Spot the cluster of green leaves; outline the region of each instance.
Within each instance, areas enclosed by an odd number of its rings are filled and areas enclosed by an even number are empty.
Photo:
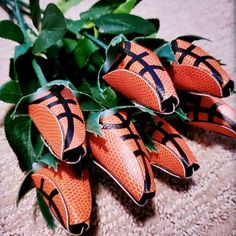
[[[108,109],[115,111],[121,109],[128,109],[135,112],[139,111],[146,116],[154,115],[152,110],[133,103],[119,95],[115,91],[100,80],[100,74],[104,68],[109,57],[109,49],[125,40],[133,40],[147,47],[155,52],[165,61],[171,61],[175,60],[170,44],[164,40],[155,37],[159,27],[158,19],[146,19],[130,14],[131,11],[141,0],[101,0],[96,3],[88,10],[80,14],[80,20],[67,19],[63,13],[73,6],[81,2],[83,0],[60,0],[57,5],[49,3],[44,11],[40,7],[39,0],[31,0],[27,3],[21,0],[0,0],[0,6],[9,13],[10,20],[0,21],[0,37],[14,41],[19,44],[15,47],[14,57],[10,61],[10,75],[11,80],[0,86],[0,100],[15,105],[7,114],[5,120],[5,129],[7,140],[17,156],[21,170],[28,173],[19,191],[18,202],[33,187],[29,177],[33,172],[32,167],[36,162],[57,169],[57,163],[41,139],[33,123],[27,115],[27,106],[35,92],[40,88],[45,86],[62,85],[70,87],[79,99],[81,108],[86,119],[87,131],[101,135],[101,127],[99,120],[103,112]],[[41,195],[37,192],[37,199],[40,207],[50,227],[54,226],[51,216],[43,203]],[[152,151],[156,151],[151,139],[144,132],[140,131],[147,148]],[[25,21],[24,16],[29,16],[32,22],[30,27]],[[179,110],[180,116],[184,117],[183,113]]]

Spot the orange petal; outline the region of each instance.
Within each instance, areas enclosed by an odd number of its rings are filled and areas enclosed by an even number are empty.
[[[123,112],[112,115],[105,116],[101,119],[103,137],[92,135],[89,136],[89,141],[94,162],[96,164],[113,178],[124,191],[139,205],[144,205],[147,201],[149,199],[155,195],[155,187],[152,170],[147,158],[147,153],[143,143],[134,126],[127,117],[127,115]]]
[[[168,71],[176,89],[183,90],[189,92],[194,92],[207,94],[219,97],[229,96],[234,87],[234,82],[230,78],[230,77],[220,65],[218,61],[200,48],[190,43],[180,39],[172,40],[172,48],[175,54],[176,59],[178,63],[173,63],[168,69]]]
[[[135,43],[127,41],[128,42],[124,42],[123,51],[114,63],[110,68],[108,74],[104,75],[103,79],[112,87],[116,90],[120,92],[125,96],[143,105],[151,108],[158,112],[168,114],[174,112],[176,106],[178,105],[179,101],[174,88],[171,80],[166,70],[165,70],[156,54],[149,50]],[[153,93],[156,93],[154,101],[152,101]],[[146,92],[146,94],[142,93]]]
[[[55,86],[49,89],[42,89],[37,92],[33,101],[29,106],[29,114],[31,118],[40,132],[45,141],[51,150],[57,158],[68,163],[75,163],[79,161],[86,153],[85,132],[86,134],[84,118],[77,100],[73,94],[70,89],[63,86]],[[63,141],[60,145],[58,142],[59,137],[63,139]]]
[[[215,97],[207,95],[200,95],[192,93],[180,93],[182,103],[182,107],[191,121],[187,124],[198,127],[211,130],[218,133],[228,136],[232,138],[236,138],[236,110],[231,107],[222,100],[222,99]]]
[[[149,160],[152,165],[165,171],[177,177],[183,178],[187,178],[192,176],[193,172],[197,170],[199,167],[198,163],[195,157],[186,143],[179,133],[169,124],[165,121],[159,117],[155,117],[156,125],[147,128],[147,132],[149,133],[153,140],[156,146],[158,151],[157,153],[151,152],[149,154]]]
[[[67,232],[74,234],[80,234],[89,228],[90,221],[91,207],[92,200],[89,179],[89,175],[88,170],[84,168],[80,170],[75,170],[72,166],[65,164],[60,164],[57,172],[54,171],[53,168],[44,167],[35,172],[32,176],[32,179],[37,189],[39,189],[43,196],[43,198],[47,205],[48,205],[51,212],[60,224],[64,227]]]

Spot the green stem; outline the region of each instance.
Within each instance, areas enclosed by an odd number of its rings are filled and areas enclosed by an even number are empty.
[[[25,25],[21,12],[20,12],[17,0],[14,0],[15,6],[15,15],[18,22],[20,26],[20,28],[21,28],[26,42],[30,40],[29,39],[26,29]]]
[[[97,38],[95,38],[95,37],[91,35],[86,32],[83,32],[82,34],[89,39],[99,46],[105,50],[107,50],[108,46],[102,42],[102,41]]]

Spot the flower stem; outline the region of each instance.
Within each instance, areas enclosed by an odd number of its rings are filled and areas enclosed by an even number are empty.
[[[99,46],[105,50],[107,50],[108,46],[102,42],[102,41],[97,38],[95,38],[95,37],[91,35],[86,32],[83,32],[82,34],[89,39]]]

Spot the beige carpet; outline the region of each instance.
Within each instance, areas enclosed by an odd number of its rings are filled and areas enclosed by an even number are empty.
[[[201,167],[191,181],[178,181],[165,175],[155,172],[158,177],[156,181],[156,195],[152,202],[142,208],[135,206],[119,188],[107,177],[99,171],[93,170],[92,182],[94,197],[91,229],[86,235],[212,235],[217,236],[236,235],[236,208],[235,204],[236,198],[235,174],[236,166],[236,144],[231,140],[212,133],[195,129],[190,129],[188,142],[200,163]],[[158,17],[161,21],[160,36],[170,40],[178,35],[189,34],[196,34],[209,38],[214,42],[199,42],[202,46],[214,56],[227,64],[226,68],[232,76],[236,79],[235,62],[235,20],[233,16],[234,11],[233,6],[235,0],[202,0],[198,1],[192,0],[170,0],[166,1],[156,0],[145,0],[135,9],[133,13],[148,17]],[[0,235],[25,235],[29,236],[58,235],[67,235],[59,226],[54,233],[47,229],[44,222],[35,205],[34,193],[29,194],[22,202],[17,210],[15,203],[16,194],[23,177],[17,165],[16,159],[5,138],[2,120],[8,107],[6,104],[0,103],[0,152],[1,156],[0,161]],[[0,82],[8,81],[8,61],[13,52],[14,43],[10,43],[0,39]],[[68,13],[75,18],[81,10],[86,9],[92,2],[87,0],[78,8]],[[231,105],[235,105],[235,98],[226,99]],[[6,17],[0,9],[0,20]]]

